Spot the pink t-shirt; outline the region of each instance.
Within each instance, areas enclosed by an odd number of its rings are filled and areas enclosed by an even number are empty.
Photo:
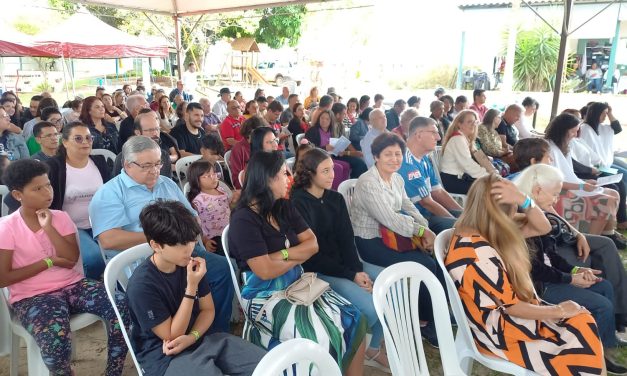
[[[66,187],[64,200],[62,208],[71,218],[78,228],[83,229],[87,229],[91,228],[89,217],[88,208],[92,198],[97,190],[103,185],[103,179],[95,163],[89,158],[88,163],[84,168],[75,168],[66,163]]]
[[[21,268],[56,254],[56,250],[49,238],[41,228],[37,233],[30,230],[21,216],[22,211],[18,210],[0,221],[0,251],[13,251],[12,260],[12,269]],[[9,303],[12,304],[23,299],[57,290],[77,282],[84,278],[79,261],[74,269],[68,269],[54,266],[32,277],[9,286],[10,296]],[[52,210],[52,224],[61,236],[66,236],[77,232],[76,228],[68,214],[62,211]]]
[[[219,195],[212,195],[200,192],[193,200],[193,204],[197,211],[200,219],[203,235],[211,239],[212,237],[221,236],[224,229],[229,223],[230,215],[229,198],[221,186],[217,188],[223,194]]]

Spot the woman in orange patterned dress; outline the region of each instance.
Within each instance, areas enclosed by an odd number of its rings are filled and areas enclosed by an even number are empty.
[[[542,305],[537,300],[530,276],[531,265],[529,253],[524,238],[546,233],[550,230],[550,225],[541,211],[510,182],[493,175],[489,175],[476,180],[469,192],[465,209],[458,221],[445,262],[449,273],[457,285],[477,347],[482,353],[502,358],[542,375],[578,375],[582,373],[593,375],[606,375],[603,351],[595,321],[586,309],[571,301],[566,301],[556,305]],[[525,214],[516,214],[517,207],[521,207]]]

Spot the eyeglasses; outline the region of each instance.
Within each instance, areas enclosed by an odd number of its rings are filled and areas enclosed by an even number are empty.
[[[158,163],[154,164],[150,163],[144,164],[141,165],[136,162],[131,162],[131,163],[139,167],[142,171],[146,172],[154,170],[160,170],[163,165],[163,163]]]
[[[55,133],[51,134],[39,136],[39,138],[44,139],[59,139],[61,135],[58,133]]]
[[[272,140],[266,142],[267,144],[271,144],[275,143],[278,144],[280,140],[276,138]]]
[[[63,121],[63,119],[58,119],[54,120],[50,119],[48,121],[53,124],[57,125],[62,123]]]
[[[88,143],[92,143],[94,139],[95,138],[91,135],[81,136],[83,135],[77,135],[72,138],[76,143],[81,144],[85,142],[85,141]]]

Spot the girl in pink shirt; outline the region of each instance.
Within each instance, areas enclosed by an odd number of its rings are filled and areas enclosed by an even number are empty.
[[[235,200],[235,195],[231,196],[227,190],[220,185],[219,180],[212,164],[203,160],[199,160],[191,164],[188,171],[188,179],[190,190],[187,194],[187,198],[198,213],[202,231],[203,243],[208,251],[224,255],[221,240],[221,236],[224,229],[229,223],[231,210],[230,206]]]
[[[108,361],[105,375],[121,375],[127,351],[126,345],[114,311],[101,282],[85,278],[82,271],[76,234],[77,230],[68,213],[49,209],[53,198],[53,191],[48,178],[48,165],[37,160],[25,159],[11,163],[4,173],[3,181],[9,188],[13,197],[22,204],[20,209],[0,221],[0,287],[8,287],[10,294],[9,302],[22,325],[36,339],[44,362],[53,375],[71,375],[71,333],[69,321],[71,314],[91,313],[108,320]]]

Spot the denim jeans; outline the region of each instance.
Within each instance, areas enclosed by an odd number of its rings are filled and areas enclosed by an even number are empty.
[[[374,306],[373,298],[372,294],[360,287],[355,282],[345,278],[329,276],[318,273],[319,278],[329,283],[330,287],[357,307],[363,315],[367,318],[368,326],[371,329],[372,337],[368,347],[379,350],[383,335],[382,327],[377,316]],[[363,270],[370,278],[374,282],[383,268],[366,262],[362,262],[363,266]]]
[[[437,235],[441,232],[448,229],[453,228],[454,224],[459,216],[461,215],[461,211],[453,210],[449,212],[455,217],[446,217],[436,216],[428,212],[423,216],[427,219],[429,226],[428,224],[429,229]]]
[[[91,229],[78,229],[78,233],[80,250],[85,277],[97,280],[102,280],[102,276],[105,268],[105,265],[99,245],[93,238]]]
[[[192,254],[195,257],[203,257],[206,262],[206,272],[205,277],[208,281],[210,285],[212,297],[215,308],[215,318],[208,332],[210,333],[223,332],[230,332],[230,321],[232,310],[232,306],[234,291],[229,268],[225,257],[207,251],[202,244],[197,243]],[[120,252],[108,250],[105,253],[106,258],[110,259]]]
[[[542,298],[549,303],[557,304],[567,300],[571,300],[588,309],[596,321],[601,341],[604,347],[612,348],[617,346],[617,342],[615,334],[615,325],[613,301],[613,290],[611,285],[608,280],[603,280],[586,289],[577,287],[570,284],[560,284],[546,283],[544,287],[544,292]]]
[[[428,269],[438,278],[444,289],[446,289],[442,272],[433,257],[419,249],[405,252],[398,252],[386,247],[381,238],[365,239],[359,237],[355,237],[355,242],[361,257],[366,262],[383,267],[387,267],[400,262],[409,261],[416,262],[424,266]],[[420,289],[419,302],[419,314],[421,320],[429,321],[433,321],[433,311],[430,296],[426,288],[423,284]]]

